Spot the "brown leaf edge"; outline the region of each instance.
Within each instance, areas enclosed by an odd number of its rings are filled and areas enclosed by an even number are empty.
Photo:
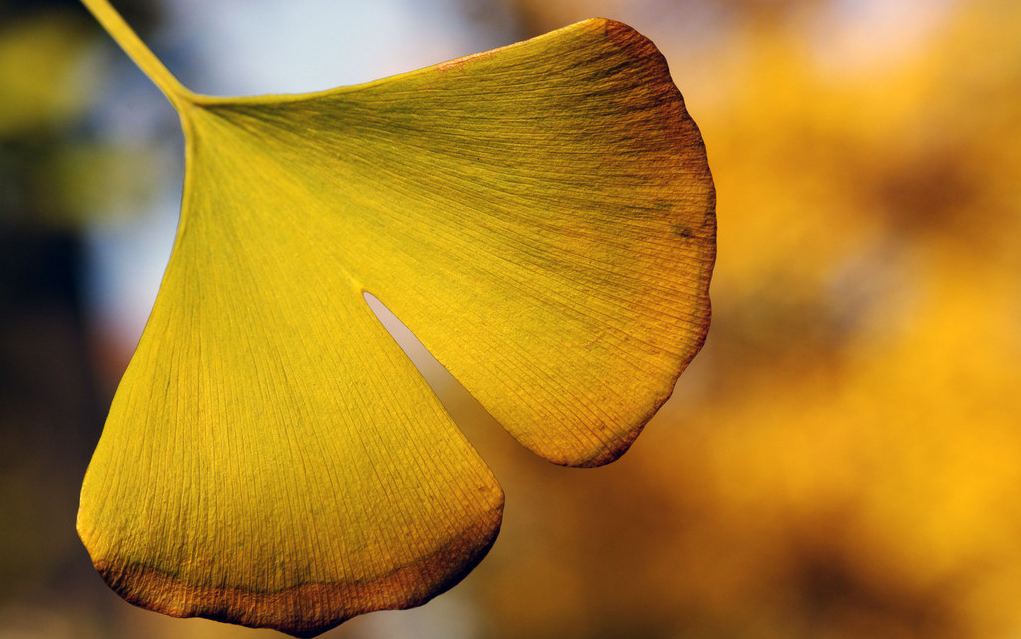
[[[341,584],[309,583],[274,592],[255,592],[243,589],[190,585],[161,570],[138,563],[99,558],[93,559],[96,569],[111,589],[133,605],[176,617],[199,617],[256,628],[270,628],[301,638],[313,637],[333,628],[354,616],[379,610],[409,608],[421,605],[459,583],[487,554],[499,533],[502,517],[502,502],[488,520],[469,527],[453,542],[428,556],[372,581]]]
[[[704,174],[710,188],[701,226],[686,231],[704,242],[705,254],[702,259],[704,285],[698,294],[705,311],[696,319],[698,323],[693,346],[685,357],[678,358],[675,363],[676,373],[663,385],[662,392],[649,403],[647,410],[634,419],[634,428],[611,447],[588,459],[553,462],[561,465],[582,468],[593,468],[611,463],[627,452],[647,424],[671,396],[678,379],[705,344],[711,321],[712,309],[709,290],[716,259],[717,244],[716,193],[708,162],[705,144],[697,125],[688,113],[681,92],[673,81],[666,58],[651,40],[627,24],[606,18],[597,18],[604,28],[608,39],[634,60],[636,68],[641,68],[649,83],[642,88],[656,95],[663,120],[668,126],[667,136],[677,141],[678,147],[687,147],[696,151],[704,160]]]

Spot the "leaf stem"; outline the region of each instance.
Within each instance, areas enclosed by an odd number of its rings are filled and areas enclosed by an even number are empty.
[[[187,105],[193,103],[195,95],[180,83],[123,19],[107,0],[80,0],[116,42],[166,96],[178,110]]]

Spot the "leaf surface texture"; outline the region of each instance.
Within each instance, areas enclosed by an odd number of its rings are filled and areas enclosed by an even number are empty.
[[[708,285],[715,253],[714,193],[701,139],[655,46],[626,25],[594,19],[516,45],[360,86],[298,96],[215,98],[182,92],[169,96],[180,111],[187,141],[185,193],[176,243],[151,317],[119,388],[83,488],[78,529],[100,572],[127,600],[180,617],[196,615],[312,636],[364,611],[417,605],[459,581],[485,554],[499,530],[504,496],[493,476],[446,414],[428,386],[363,301],[366,290],[384,302],[517,440],[554,463],[583,466],[603,464],[621,455],[672,390],[676,378],[701,346],[709,320]]]

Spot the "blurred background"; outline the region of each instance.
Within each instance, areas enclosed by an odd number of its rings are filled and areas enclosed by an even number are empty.
[[[114,4],[188,87],[214,95],[301,92],[374,79],[519,40],[598,14],[628,22],[659,45],[705,138],[718,191],[719,255],[712,290],[714,317],[706,347],[680,380],[673,397],[621,461],[595,471],[555,468],[519,447],[405,334],[407,348],[498,477],[508,495],[503,532],[489,556],[459,587],[414,611],[373,613],[326,634],[337,639],[451,638],[994,638],[1021,637],[1021,64],[1021,5],[1013,0],[544,0],[117,0]],[[182,183],[182,140],[172,108],[75,1],[0,1],[0,638],[267,637],[282,635],[148,613],[122,602],[97,577],[73,529],[79,486],[115,387],[150,309],[172,242]]]

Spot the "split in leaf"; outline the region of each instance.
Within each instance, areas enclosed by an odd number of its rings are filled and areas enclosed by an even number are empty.
[[[708,286],[715,252],[714,192],[701,139],[659,53],[648,40],[620,22],[589,20],[529,41],[369,84],[304,95],[225,99],[196,95],[182,87],[103,0],[83,1],[165,93],[180,113],[186,140],[185,188],[177,238],[154,309],[120,386],[84,482],[77,528],[98,569],[117,593],[142,606],[177,616],[201,616],[310,637],[368,610],[416,606],[453,585],[484,557],[500,526],[503,496],[498,484],[362,298],[367,291],[386,304],[518,441],[554,463],[590,467],[618,458],[669,395],[679,374],[702,345],[709,320]]]

